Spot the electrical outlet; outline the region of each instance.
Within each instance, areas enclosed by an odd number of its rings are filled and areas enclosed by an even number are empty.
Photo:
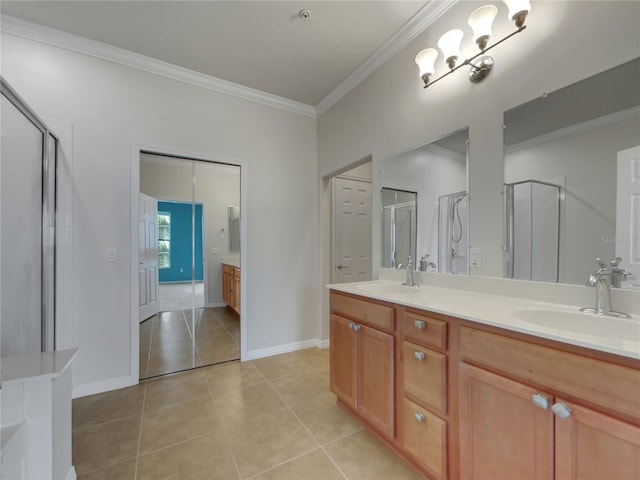
[[[474,268],[481,268],[482,264],[482,255],[481,248],[470,248],[470,266]]]

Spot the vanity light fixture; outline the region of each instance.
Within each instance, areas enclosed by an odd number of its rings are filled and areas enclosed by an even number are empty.
[[[430,83],[430,78],[435,72],[435,62],[439,52],[433,48],[424,49],[417,54],[415,61],[419,68],[421,77],[425,84],[424,88],[428,87],[462,67],[466,65],[470,65],[469,80],[475,83],[483,81],[489,74],[494,64],[493,58],[485,53],[526,28],[525,21],[531,7],[529,0],[502,0],[508,6],[508,18],[517,26],[515,31],[491,45],[487,45],[492,35],[492,25],[498,11],[497,7],[493,5],[486,5],[477,9],[469,15],[468,23],[473,32],[473,40],[481,51],[457,65],[461,42],[464,35],[463,31],[458,29],[451,30],[442,35],[438,41],[438,48],[442,51],[444,62],[448,65],[449,70]]]

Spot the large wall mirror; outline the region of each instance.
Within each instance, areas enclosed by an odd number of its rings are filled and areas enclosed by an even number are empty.
[[[406,268],[407,255],[411,255],[415,270],[468,274],[468,247],[469,243],[468,226],[467,165],[468,128],[464,128],[440,139],[412,150],[383,160],[381,164],[382,236],[381,266],[385,268]]]
[[[510,278],[576,284],[583,284],[596,267],[595,260],[598,256],[608,262],[621,257],[618,267],[630,273],[620,286],[640,289],[640,59],[636,59],[512,109],[504,113],[505,189],[505,277]]]

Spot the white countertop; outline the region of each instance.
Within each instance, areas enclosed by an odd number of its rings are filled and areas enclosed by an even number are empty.
[[[640,316],[634,315],[629,319],[620,319],[590,314],[581,313],[577,307],[484,293],[479,293],[463,290],[422,285],[413,289],[409,287],[398,288],[401,284],[397,282],[379,280],[375,281],[336,284],[328,285],[330,289],[452,316],[475,322],[502,328],[539,337],[632,358],[640,359]],[[545,325],[535,323],[533,317],[540,318]],[[399,289],[407,292],[398,293]],[[389,286],[388,292],[383,291]]]
[[[1,375],[2,384],[14,381],[20,381],[36,377],[45,377],[56,378],[70,365],[78,350],[77,348],[68,349],[13,357],[5,357],[0,359]]]

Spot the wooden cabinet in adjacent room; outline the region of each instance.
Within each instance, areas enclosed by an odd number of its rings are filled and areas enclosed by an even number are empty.
[[[224,303],[236,313],[240,315],[240,268],[231,265],[223,264],[222,267],[222,298]]]

